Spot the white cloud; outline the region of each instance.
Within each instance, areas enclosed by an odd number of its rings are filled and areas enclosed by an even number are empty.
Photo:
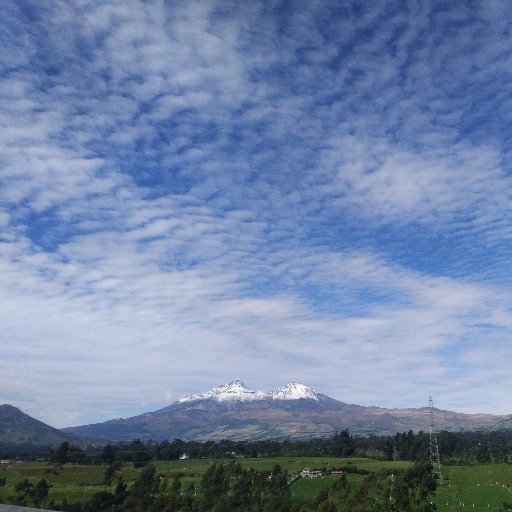
[[[0,62],[9,64],[3,84],[0,186],[0,321],[3,325],[0,397],[58,426],[140,412],[142,405],[163,402],[239,376],[261,390],[279,386],[283,380],[299,379],[344,401],[392,406],[421,405],[429,394],[441,395],[447,407],[505,412],[507,338],[512,328],[507,268],[511,232],[511,185],[505,132],[494,122],[494,91],[504,84],[494,76],[508,71],[511,49],[498,38],[478,38],[477,22],[467,10],[449,12],[462,20],[455,38],[445,38],[446,17],[428,7],[385,13],[377,5],[359,15],[348,12],[337,18],[323,2],[282,16],[263,4],[192,2],[177,6],[132,1],[125,3],[51,3],[29,20],[12,7],[3,22],[24,35],[11,58],[0,52]],[[435,250],[448,254],[456,263],[442,265]],[[502,382],[484,383],[490,372]],[[57,388],[63,404],[54,403]]]
[[[509,300],[495,291],[445,278],[427,278],[368,256],[300,252],[259,256],[264,270],[270,258],[287,262],[291,277],[299,272],[305,283],[336,290],[336,295],[350,297],[353,289],[371,287],[399,300],[362,307],[358,318],[315,312],[315,307],[292,295],[246,298],[238,295],[254,271],[254,261],[244,267],[244,254],[237,254],[231,269],[229,252],[202,262],[196,269],[164,271],[159,268],[160,252],[140,251],[130,232],[85,235],[61,248],[62,258],[36,253],[3,265],[1,287],[6,291],[1,308],[5,337],[11,341],[12,352],[7,359],[19,357],[19,345],[24,347],[23,355],[32,359],[24,363],[26,381],[45,396],[65,377],[70,389],[88,381],[86,396],[75,404],[66,402],[66,417],[81,423],[85,403],[95,408],[97,417],[109,417],[109,399],[133,412],[141,399],[146,403],[165,400],[156,390],[171,386],[181,395],[197,385],[192,368],[209,367],[209,382],[229,377],[236,368],[244,368],[245,378],[265,388],[278,383],[268,383],[259,366],[287,376],[303,375],[318,387],[350,402],[371,402],[369,391],[384,380],[397,393],[401,384],[393,382],[397,372],[406,380],[428,380],[431,365],[440,365],[437,371],[446,377],[456,364],[446,363],[436,351],[459,346],[476,321],[509,328],[511,316],[500,304]],[[203,244],[205,233],[198,231],[193,243]],[[413,393],[406,405],[411,405],[422,396]],[[169,250],[175,242],[169,237],[162,242]],[[380,369],[369,377],[366,367]],[[474,361],[473,366],[479,368],[487,361]],[[386,404],[392,405],[396,395],[392,393]],[[221,221],[217,222],[218,231],[224,235]],[[229,271],[218,274],[219,264]],[[105,403],[95,404],[100,393]],[[45,372],[36,371],[44,362]],[[111,387],[113,374],[118,385]],[[275,280],[282,269],[277,266]],[[68,364],[76,370],[69,373]]]
[[[399,149],[382,140],[363,139],[352,135],[332,142],[319,161],[319,170],[331,174],[330,183],[322,185],[317,193],[328,195],[335,201],[327,203],[328,208],[335,206],[341,209],[348,209],[356,215],[367,215],[372,222],[395,223],[401,224],[417,221],[448,229],[459,219],[463,219],[466,228],[477,231],[502,218],[511,199],[512,181],[502,168],[499,155],[496,150],[488,147],[474,147],[466,145],[454,146],[449,150],[418,153]]]

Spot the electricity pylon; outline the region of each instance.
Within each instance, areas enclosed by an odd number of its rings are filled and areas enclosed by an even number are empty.
[[[432,466],[432,471],[438,480],[438,481],[441,486],[443,482],[441,470],[441,466],[437,438],[434,430],[433,407],[433,401],[431,395],[429,398],[429,413],[430,417],[429,438],[429,456],[430,462]]]

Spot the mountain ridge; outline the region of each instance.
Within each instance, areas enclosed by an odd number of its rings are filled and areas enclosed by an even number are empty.
[[[347,429],[356,434],[393,434],[397,432],[428,430],[430,422],[429,407],[397,409],[389,409],[348,404],[325,395],[297,382],[292,382],[267,393],[251,390],[238,378],[228,383],[214,387],[208,391],[184,397],[158,410],[124,419],[110,420],[106,422],[63,429],[67,433],[113,441],[141,439],[166,440],[176,438],[199,441],[229,439],[234,440],[289,439],[302,439],[331,435],[335,432]],[[434,420],[438,429],[456,431],[489,428],[503,420],[505,416],[486,414],[467,414],[434,409]]]
[[[105,442],[116,441],[131,441],[135,439],[161,441],[175,439],[205,441],[226,439],[251,441],[269,439],[281,440],[288,439],[295,440],[329,436],[347,428],[354,434],[392,435],[397,432],[427,430],[430,425],[430,408],[425,406],[420,408],[389,409],[344,403],[297,382],[292,382],[266,393],[251,390],[239,378],[228,383],[214,387],[208,391],[184,397],[158,410],[126,418],[114,419],[99,423],[66,428],[58,430],[27,415],[10,404],[0,405],[0,443],[30,443],[38,445],[54,446],[66,440],[79,443],[84,440]],[[487,429],[500,426],[512,427],[511,417],[483,413],[467,414],[437,409],[432,409],[433,417],[437,429],[454,431]]]

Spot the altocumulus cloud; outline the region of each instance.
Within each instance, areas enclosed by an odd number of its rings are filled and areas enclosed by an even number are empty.
[[[512,383],[506,365],[512,328],[509,256],[512,249],[510,143],[511,7],[505,2],[475,2],[456,6],[434,1],[422,6],[406,2],[214,2],[8,2],[2,20],[0,170],[0,320],[1,324],[0,401],[11,403],[58,427],[134,414],[240,375],[254,388],[269,389],[295,378],[344,401],[393,407],[422,406],[432,393],[438,405],[463,411],[509,412],[506,391]]]

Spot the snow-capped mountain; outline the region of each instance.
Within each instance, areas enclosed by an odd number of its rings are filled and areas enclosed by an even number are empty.
[[[177,403],[182,403],[195,401],[212,399],[219,402],[234,401],[246,401],[261,400],[265,399],[267,395],[263,392],[250,390],[240,379],[236,379],[228,383],[215,387],[209,391],[184,397],[178,400]]]
[[[289,400],[306,399],[319,400],[319,395],[316,391],[311,388],[297,382],[291,382],[280,388],[272,390],[266,395],[273,400]]]
[[[322,395],[311,388],[297,382],[292,382],[266,393],[249,389],[240,379],[236,379],[228,383],[215,387],[209,391],[184,397],[178,400],[176,403],[182,403],[212,399],[218,402],[229,402],[242,401],[240,402],[263,400],[292,400],[305,399],[318,401]]]
[[[215,387],[209,391],[184,397],[174,403],[156,411],[144,413],[130,418],[113,420],[102,423],[68,428],[63,431],[92,439],[116,440],[151,439],[159,441],[177,439],[202,441],[229,439],[242,440],[281,439],[304,439],[331,435],[347,428],[356,433],[367,434],[371,433],[392,434],[409,430],[424,430],[429,423],[429,415],[425,408],[415,409],[387,409],[349,404],[339,401],[297,382],[293,382],[267,393],[250,390],[239,378],[226,384]],[[471,415],[436,410],[436,425],[443,430],[470,430],[486,428],[494,425],[505,417],[481,414]]]

